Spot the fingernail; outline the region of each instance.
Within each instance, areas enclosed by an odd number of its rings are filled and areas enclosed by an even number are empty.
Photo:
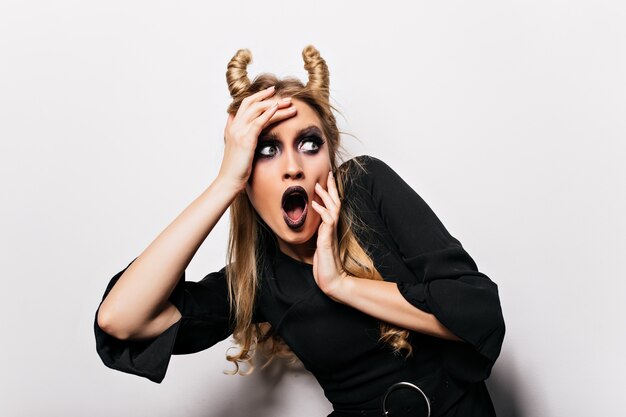
[[[266,89],[267,90],[271,90],[275,88],[275,86],[271,86]]]
[[[287,102],[291,101],[292,98],[290,97],[286,97],[288,98],[283,98],[282,100],[283,102]]]

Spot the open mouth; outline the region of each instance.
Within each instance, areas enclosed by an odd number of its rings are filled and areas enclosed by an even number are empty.
[[[290,229],[299,229],[305,222],[308,210],[308,195],[303,187],[299,186],[293,186],[286,189],[282,197],[281,206],[284,220]]]

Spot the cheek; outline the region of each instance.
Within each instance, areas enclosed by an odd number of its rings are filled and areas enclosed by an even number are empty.
[[[246,187],[246,191],[250,200],[254,204],[252,205],[257,205],[259,201],[266,192],[268,188],[269,180],[267,173],[262,169],[262,167],[256,164],[253,164],[250,177],[249,178]]]
[[[276,208],[276,204],[275,200],[277,199],[276,182],[263,177],[263,175],[257,175],[251,183],[246,186],[246,193],[251,204],[257,213],[264,221],[268,222],[273,214],[272,211]]]

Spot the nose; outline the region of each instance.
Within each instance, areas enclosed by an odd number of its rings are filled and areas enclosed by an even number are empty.
[[[291,150],[287,150],[285,153],[283,175],[283,179],[299,179],[303,178],[304,174],[301,163],[299,155],[295,151]]]

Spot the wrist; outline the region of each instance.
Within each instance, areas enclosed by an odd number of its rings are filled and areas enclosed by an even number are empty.
[[[213,181],[212,186],[217,189],[224,194],[228,194],[232,195],[232,198],[236,197],[237,195],[245,190],[245,185],[226,177],[218,175]]]
[[[356,277],[350,275],[343,271],[332,290],[326,293],[333,300],[344,304],[348,304],[348,300],[350,300],[354,285]]]

